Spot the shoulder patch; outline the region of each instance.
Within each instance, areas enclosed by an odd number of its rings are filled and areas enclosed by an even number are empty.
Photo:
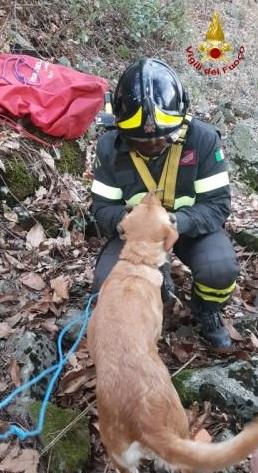
[[[221,148],[217,150],[216,150],[215,154],[215,158],[216,162],[219,162],[224,160],[224,154],[222,149]]]
[[[185,150],[182,154],[180,160],[180,166],[191,166],[196,164],[197,162],[196,155],[196,151],[192,149],[188,149],[190,150]]]

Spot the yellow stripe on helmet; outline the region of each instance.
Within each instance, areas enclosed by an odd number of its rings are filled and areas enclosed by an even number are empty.
[[[140,126],[142,122],[142,107],[140,106],[136,113],[128,119],[120,121],[117,122],[117,126],[122,129],[129,129],[136,128]]]
[[[165,113],[159,109],[160,108],[155,107],[155,117],[157,124],[162,126],[170,125],[174,125],[176,126],[181,124],[183,120],[183,117],[181,116],[170,115]]]

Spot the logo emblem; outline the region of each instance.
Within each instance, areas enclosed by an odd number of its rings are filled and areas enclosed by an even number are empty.
[[[217,12],[215,12],[212,19],[205,37],[205,41],[201,42],[198,47],[198,49],[201,55],[201,62],[210,61],[220,61],[227,62],[231,59],[228,54],[233,50],[231,43],[225,41],[225,37],[220,21],[219,16]]]
[[[204,39],[195,50],[193,46],[189,46],[186,50],[188,63],[198,71],[206,75],[216,76],[225,74],[234,69],[235,69],[244,58],[244,54],[245,50],[244,45],[240,47],[237,55],[234,60],[233,53],[234,49],[232,44],[228,41],[226,41],[225,36],[218,12],[214,12],[213,16]]]

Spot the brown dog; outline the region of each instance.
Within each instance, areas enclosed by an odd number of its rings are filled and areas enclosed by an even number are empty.
[[[170,223],[168,214],[153,194],[147,194],[140,204],[128,215],[123,219],[121,224],[126,242],[117,263],[103,285],[88,328],[88,346],[97,369],[97,404],[99,416],[101,438],[110,456],[121,473],[137,473],[139,463],[142,458],[160,458],[172,471],[172,465],[182,469],[215,470],[240,461],[258,447],[258,422],[252,423],[241,433],[231,440],[216,444],[201,443],[190,440],[187,417],[176,391],[171,382],[169,372],[158,355],[157,342],[161,334],[162,320],[162,304],[160,292],[162,277],[158,269],[165,261],[166,253],[173,245],[177,239],[178,235]]]

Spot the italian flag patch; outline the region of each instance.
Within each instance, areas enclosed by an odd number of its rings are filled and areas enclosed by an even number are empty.
[[[215,158],[216,162],[220,162],[220,161],[224,160],[224,154],[222,149],[221,148],[219,149],[215,152]]]

